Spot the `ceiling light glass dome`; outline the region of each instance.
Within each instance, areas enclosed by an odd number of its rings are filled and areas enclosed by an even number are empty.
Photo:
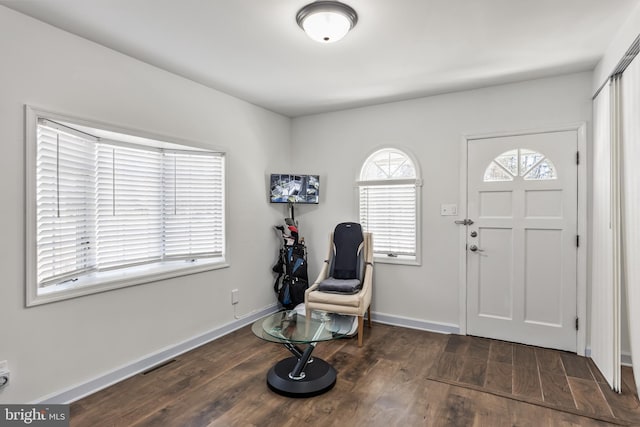
[[[357,23],[357,14],[354,9],[347,5],[336,1],[319,1],[309,4],[302,8],[298,13],[296,17],[297,23],[307,34],[313,40],[323,43],[330,43],[335,42],[343,38]]]

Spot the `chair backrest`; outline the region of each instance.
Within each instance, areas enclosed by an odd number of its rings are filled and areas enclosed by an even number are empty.
[[[363,280],[365,262],[364,255],[364,240],[361,226],[357,223],[346,222],[338,224],[335,229],[333,235],[333,245],[332,256],[330,264],[330,271],[329,276],[341,280],[356,279]]]

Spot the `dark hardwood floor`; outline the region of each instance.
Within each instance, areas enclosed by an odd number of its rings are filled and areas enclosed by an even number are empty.
[[[589,359],[575,354],[519,344],[468,336],[450,335],[444,350],[430,371],[428,379],[468,388],[593,418],[598,420],[627,425],[640,425],[640,404],[635,395],[635,389],[631,370],[627,372],[629,382],[623,385],[623,394],[613,393],[593,362]]]
[[[296,399],[279,396],[268,389],[265,378],[267,372],[274,363],[290,354],[283,346],[261,341],[246,327],[178,357],[172,362],[144,374],[137,375],[71,404],[71,426],[82,426],[385,426],[604,426],[613,424],[475,389],[427,379],[446,354],[456,354],[450,336],[373,323],[373,328],[365,330],[365,347],[358,348],[355,338],[317,344],[314,355],[330,362],[338,372],[337,384],[330,392],[312,398]],[[460,373],[467,372],[462,379],[472,383],[480,376],[493,387],[530,394],[544,393],[527,372],[533,369],[531,354],[517,353],[506,344],[493,341],[493,351],[482,341],[466,343],[466,354],[478,354],[486,363],[473,361],[462,365]],[[538,377],[563,399],[567,399],[565,382],[558,381],[560,368],[575,374],[577,390],[581,387],[580,376],[585,374],[582,363],[562,362],[563,352],[544,351],[540,357],[546,369]],[[611,406],[635,415],[638,410],[631,370],[625,367],[623,375],[626,389],[624,395],[602,392]],[[511,357],[514,365],[509,373],[505,361]],[[522,370],[522,381],[515,381],[517,370]],[[586,389],[577,391],[586,395],[595,391]]]

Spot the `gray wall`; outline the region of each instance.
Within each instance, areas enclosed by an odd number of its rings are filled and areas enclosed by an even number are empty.
[[[376,269],[373,312],[449,326],[459,324],[459,229],[450,216],[440,216],[440,204],[459,203],[464,195],[460,195],[461,142],[463,135],[533,129],[591,120],[591,73],[587,72],[399,102],[297,118],[293,120],[292,141],[292,162],[307,172],[322,174],[322,201],[317,207],[309,208],[299,215],[301,223],[308,228],[311,258],[309,263],[312,275],[316,273],[326,249],[326,234],[338,222],[357,219],[357,195],[354,185],[361,166],[366,157],[378,148],[388,145],[406,149],[417,158],[423,177],[421,216],[422,265],[418,267],[377,263]]]
[[[11,385],[0,393],[0,402],[30,402],[85,382],[151,354],[232,322],[231,288],[240,289],[239,315],[274,304],[271,267],[275,259],[278,242],[271,226],[282,221],[284,210],[267,204],[265,175],[272,170],[287,170],[289,165],[290,119],[273,113],[140,62],[0,6],[0,139],[3,150],[0,159],[0,180],[2,184],[0,271],[0,360],[8,360],[11,371]],[[25,309],[25,208],[24,104],[136,130],[203,143],[226,150],[228,170],[228,233],[231,267]]]

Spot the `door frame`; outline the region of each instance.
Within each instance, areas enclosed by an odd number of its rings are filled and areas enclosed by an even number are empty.
[[[580,237],[577,255],[576,278],[576,310],[579,320],[579,328],[577,332],[577,355],[585,356],[588,318],[587,320],[587,255],[588,241],[587,206],[588,195],[587,182],[587,166],[588,158],[587,145],[586,122],[576,122],[567,124],[522,130],[463,134],[460,143],[460,182],[459,219],[467,218],[467,198],[468,143],[473,140],[502,137],[516,136],[567,131],[575,131],[577,135],[577,147],[579,154],[577,192],[578,196],[577,207],[578,216],[577,221],[578,233]],[[459,226],[459,330],[461,335],[467,335],[467,260],[468,252],[466,247],[467,235],[467,226]]]

